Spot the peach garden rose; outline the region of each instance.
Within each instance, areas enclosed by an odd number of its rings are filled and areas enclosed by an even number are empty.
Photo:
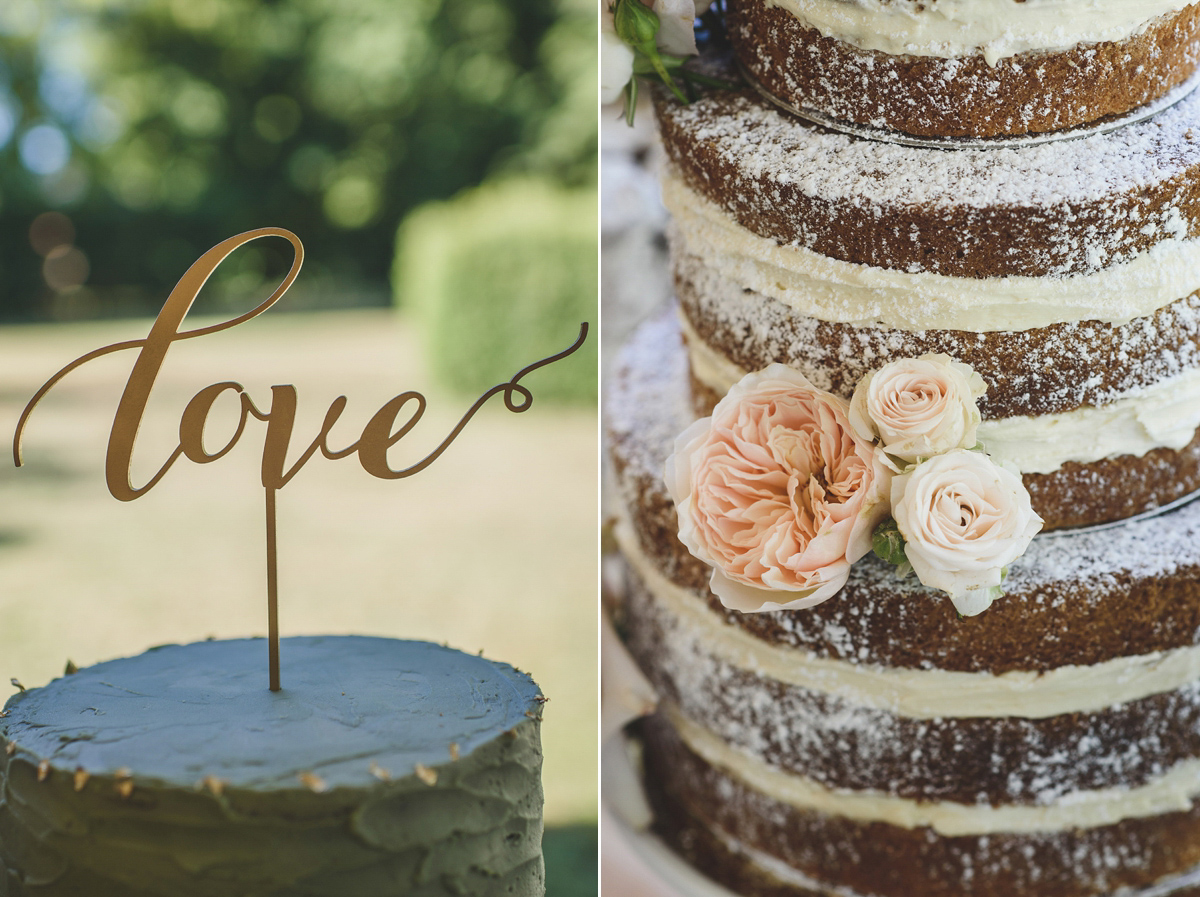
[[[711,418],[700,419],[680,436],[666,467],[666,482],[678,510],[680,539],[693,555],[712,566],[711,590],[729,609],[752,612],[809,607],[832,597],[847,581],[851,564],[870,551],[873,528],[888,514],[889,472],[879,451],[851,429],[846,401],[814,387],[805,377],[784,365],[776,364],[741,379],[717,405]]]
[[[981,417],[975,400],[986,392],[985,381],[968,365],[955,361],[943,354],[927,354],[916,358],[907,358],[891,362],[864,377],[856,387],[851,401],[850,421],[860,438],[875,440],[898,470],[920,460],[956,448],[972,448]]]

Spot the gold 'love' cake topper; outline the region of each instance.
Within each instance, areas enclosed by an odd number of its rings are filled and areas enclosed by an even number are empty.
[[[178,444],[162,466],[140,488],[131,483],[131,463],[136,438],[155,381],[172,343],[226,330],[262,314],[284,295],[299,274],[305,252],[298,236],[282,228],[260,228],[229,238],[206,252],[186,272],[170,294],[146,337],[99,348],[71,362],[46,381],[23,410],[14,433],[13,456],[17,468],[22,466],[22,442],[26,424],[39,401],[67,374],[94,359],[127,349],[139,350],[118,406],[109,437],[105,469],[109,492],[120,501],[133,501],[151,490],[181,456],[201,465],[218,460],[235,448],[251,416],[267,425],[261,462],[261,481],[265,491],[269,666],[269,688],[280,691],[276,518],[276,495],[318,451],[327,459],[336,460],[355,455],[366,472],[380,479],[402,479],[420,472],[435,462],[489,398],[502,392],[507,409],[518,414],[531,408],[533,395],[520,381],[528,373],[571,355],[585,343],[589,324],[582,322],[576,342],[563,351],[526,366],[509,380],[482,393],[447,436],[420,461],[398,470],[390,467],[387,451],[412,430],[423,416],[427,403],[422,393],[407,390],[386,402],[366,423],[357,442],[335,450],[328,445],[328,436],[347,405],[347,398],[341,395],[330,404],[318,433],[290,467],[287,461],[298,405],[296,388],[290,384],[272,386],[270,408],[262,411],[240,383],[227,380],[201,389],[186,405],[180,419]],[[246,313],[220,323],[181,332],[180,327],[204,284],[224,259],[241,246],[269,235],[284,238],[294,247],[295,257],[288,273],[268,299]],[[222,448],[209,452],[203,441],[204,425],[217,398],[229,391],[240,397],[240,415],[234,434]]]

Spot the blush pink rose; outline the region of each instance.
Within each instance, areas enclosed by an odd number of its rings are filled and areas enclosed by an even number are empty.
[[[714,567],[710,587],[725,606],[745,613],[809,607],[832,597],[846,583],[851,564],[870,551],[873,530],[888,513],[890,471],[871,443],[856,436],[849,423],[847,402],[817,388],[797,372],[779,363],[742,378],[718,404],[712,417],[697,421],[677,439],[674,454],[667,460],[666,482],[677,508],[681,540],[694,556]]]
[[[943,354],[927,354],[920,357],[894,361],[867,375],[857,386],[851,400],[849,418],[859,437],[873,440],[893,462],[893,469],[899,470],[932,456],[957,448],[971,448],[976,445],[980,414],[976,400],[986,392],[986,384],[972,368]]]

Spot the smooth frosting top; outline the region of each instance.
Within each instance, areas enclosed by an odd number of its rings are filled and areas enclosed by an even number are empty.
[[[267,641],[257,638],[158,647],[136,657],[105,662],[12,697],[0,722],[0,737],[57,767],[110,776],[126,768],[141,782],[148,779],[190,787],[210,774],[235,787],[296,788],[299,774],[314,773],[329,787],[377,786],[380,769],[398,778],[411,775],[417,763],[430,768],[451,762],[453,749],[461,758],[540,713],[539,689],[529,676],[508,666],[430,643],[355,636],[285,638],[280,646],[284,689],[276,694],[267,689]]]
[[[895,55],[910,55],[949,58],[982,54],[993,66],[999,59],[1031,51],[1065,51],[1079,44],[1125,40],[1145,29],[1152,20],[1190,5],[1188,0],[923,0],[767,0],[825,35],[864,49]]]

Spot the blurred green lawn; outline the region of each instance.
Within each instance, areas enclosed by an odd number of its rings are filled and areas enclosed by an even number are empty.
[[[543,730],[548,848],[552,870],[551,897],[595,892],[596,746],[597,421],[595,409],[566,409],[536,400],[530,412],[515,416],[493,399],[435,465],[411,479],[381,482],[366,475],[354,460],[313,459],[278,496],[282,634],[353,632],[433,640],[509,662],[533,674],[549,698]],[[108,429],[134,354],[125,352],[92,362],[63,381],[35,412],[27,432],[25,469],[0,464],[0,682],[12,677],[31,687],[60,674],[68,658],[81,666],[164,643],[265,633],[263,493],[257,481],[263,428],[253,422],[232,454],[211,465],[177,464],[157,487],[136,502],[120,503],[107,494],[102,471]],[[389,397],[411,388],[429,397],[428,413],[392,454],[393,466],[422,457],[448,433],[472,399],[441,394],[429,386],[411,329],[388,310],[290,314],[274,311],[229,331],[174,345],[159,378],[137,447],[134,482],[142,483],[176,442],[179,412],[198,388],[222,380],[240,381],[264,408],[273,383],[295,383],[300,394],[295,443],[308,443],[334,397],[347,394],[350,403],[330,442],[348,445],[371,414]],[[41,383],[68,361],[108,343],[146,335],[149,320],[0,328],[0,433],[11,434],[23,405]],[[214,414],[209,444],[221,445],[232,424]],[[593,890],[565,890],[571,880]]]

